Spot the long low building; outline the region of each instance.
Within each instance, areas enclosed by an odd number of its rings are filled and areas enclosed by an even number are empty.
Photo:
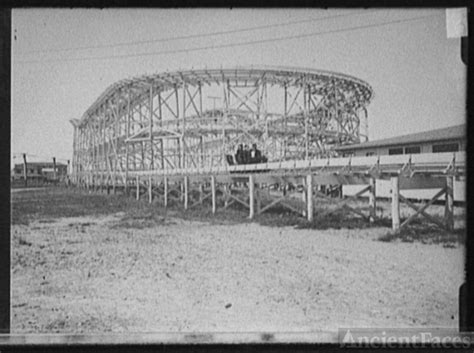
[[[446,128],[439,129],[389,138],[370,141],[363,143],[337,147],[336,150],[341,156],[361,156],[384,155],[409,154],[428,153],[454,152],[463,151],[466,149],[466,125],[462,124]]]
[[[341,146],[336,149],[339,155],[344,157],[355,156],[353,157],[367,156],[407,154],[432,153],[452,152],[465,151],[467,142],[466,133],[466,124],[459,125],[417,133],[370,141],[364,143]],[[404,196],[413,199],[429,199],[439,191],[438,189],[425,189],[423,190],[404,190]],[[456,177],[454,185],[454,201],[465,201],[465,176],[461,177]],[[384,180],[376,180],[377,196],[384,197],[390,197],[390,183]],[[353,195],[362,188],[355,185],[343,185],[343,195]]]

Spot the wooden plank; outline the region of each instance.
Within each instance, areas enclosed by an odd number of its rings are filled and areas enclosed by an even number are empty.
[[[150,175],[148,182],[148,199],[150,200],[148,200],[150,204],[151,204],[153,200],[152,185],[152,178]]]
[[[185,176],[183,181],[183,185],[184,201],[184,209],[187,210],[188,208],[189,197],[188,193],[188,189],[189,185],[188,176]]]
[[[255,203],[255,186],[254,177],[253,175],[249,175],[248,183],[249,187],[249,218],[252,219],[254,218],[255,214],[255,207],[254,209]]]
[[[233,200],[227,200],[225,204],[224,205],[224,210],[230,206],[236,201]],[[241,201],[239,200],[238,200],[239,202]]]
[[[426,204],[420,209],[415,205],[401,195],[400,194],[400,199],[405,203],[411,208],[417,212],[413,217],[417,215],[417,214],[421,214],[426,218],[437,225],[441,228],[446,229],[445,225],[444,224],[425,212],[424,209],[425,209],[433,203],[437,199],[442,195],[444,194],[446,190],[444,189],[439,192]],[[408,219],[403,223],[408,224]]]
[[[197,205],[202,204],[204,200],[210,197],[211,197],[211,193],[207,193],[209,194],[206,194],[201,198],[197,201],[188,207],[191,208]]]
[[[244,207],[249,208],[250,208],[249,204],[244,201],[233,195],[230,192],[228,193],[227,194],[229,198],[238,202],[244,206]],[[226,209],[229,205],[226,205],[228,206],[225,206]],[[230,202],[229,200],[228,202]]]
[[[348,209],[347,210],[356,214],[367,220],[369,219],[363,212],[352,207],[346,204],[342,205],[342,207],[346,209]]]
[[[310,173],[307,176],[307,183],[306,181],[307,187],[307,195],[306,199],[307,207],[307,218],[310,223],[313,219],[314,214],[313,197],[313,177]]]
[[[286,200],[281,200],[280,203],[283,206],[303,216],[304,216],[305,210],[302,210],[297,208],[292,205],[289,204],[284,201]]]
[[[446,227],[449,231],[453,231],[454,229],[454,217],[453,219],[454,203],[453,193],[454,177],[452,176],[447,176],[446,179],[446,186],[445,209],[445,223]]]
[[[216,212],[216,180],[215,176],[211,176],[211,186],[212,204],[212,213],[215,214]]]
[[[369,222],[373,223],[375,221],[376,217],[376,179],[374,178],[370,178],[369,191]]]
[[[139,177],[137,174],[136,179],[136,200],[139,200],[140,198],[140,190]]]
[[[259,210],[258,214],[260,214],[264,212],[272,207],[277,204],[281,202],[281,201],[286,199],[286,197],[284,196],[281,197],[273,201],[269,204]]]
[[[229,199],[230,192],[231,192],[228,184],[227,183],[223,185],[224,199],[224,209],[228,207]]]
[[[399,185],[400,190],[419,189],[440,189],[445,187],[446,181],[444,177],[439,177],[427,175],[416,174],[412,177],[399,176]]]
[[[168,178],[166,177],[165,176],[163,181],[164,185],[164,195],[163,193],[164,201],[164,207],[166,208],[168,205]]]
[[[399,177],[397,176],[393,176],[392,178],[391,176],[392,209],[392,231],[395,232],[399,232],[400,228],[400,214],[399,195]]]

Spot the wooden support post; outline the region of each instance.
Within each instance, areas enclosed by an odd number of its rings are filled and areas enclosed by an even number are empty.
[[[57,158],[53,157],[53,183],[56,183],[57,174],[56,171],[56,159]]]
[[[376,179],[374,178],[370,178],[369,181],[370,188],[369,191],[369,222],[371,223],[375,222],[376,216]]]
[[[225,190],[224,197],[224,208],[227,208],[229,203],[229,198],[228,193],[232,192],[231,191],[229,185],[226,183],[224,186],[224,192]]]
[[[199,185],[199,202],[202,204],[204,197],[204,184],[201,182]]]
[[[168,178],[166,177],[165,176],[163,180],[164,186],[164,207],[166,208],[168,205]]]
[[[454,183],[454,176],[450,175],[446,177],[446,182],[445,205],[445,223],[446,227],[449,231],[453,231],[454,229],[454,220],[453,216],[454,206],[453,189]]]
[[[150,148],[150,170],[154,170],[154,151],[153,132],[153,113],[154,109],[153,108],[153,96],[154,92],[153,91],[153,85],[150,85],[149,110],[149,122]]]
[[[181,181],[179,185],[180,191],[180,201],[184,203],[184,183],[182,182]]]
[[[313,219],[314,210],[313,203],[313,178],[311,174],[308,174],[306,178],[307,200],[307,218],[310,223]]]
[[[187,210],[188,208],[188,176],[184,176],[183,186],[184,190],[184,209]]]
[[[137,174],[136,179],[136,200],[139,200],[140,196],[140,186],[139,181],[140,183],[139,177]]]
[[[215,176],[211,176],[211,189],[212,207],[212,213],[215,214],[216,212],[216,185]]]
[[[112,189],[114,196],[116,193],[116,175],[115,172],[112,178]]]
[[[255,189],[256,208],[256,211],[257,215],[260,214],[261,206],[261,199],[260,184],[257,184],[256,188]]]
[[[305,205],[307,202],[307,197],[308,193],[306,187],[307,187],[306,183],[306,179],[302,179],[303,188],[301,198],[302,201]],[[305,209],[303,209],[302,214],[305,217],[307,217],[307,210]]]
[[[393,176],[391,177],[392,207],[392,231],[397,233],[400,229],[400,216],[399,193],[399,177],[397,176]]]
[[[151,204],[153,200],[152,185],[152,178],[150,174],[149,178],[148,193],[148,197],[150,205]]]
[[[304,187],[302,193],[301,198],[302,202],[306,203],[306,191]],[[303,180],[303,184],[305,183]],[[296,184],[295,186],[297,187]],[[306,186],[305,184],[304,186]]]
[[[24,185],[26,188],[28,184],[27,181],[27,175],[28,177],[27,168],[27,164],[26,155],[27,154],[23,153],[23,173],[24,181]]]
[[[254,177],[253,175],[249,175],[249,180],[248,184],[249,190],[249,218],[252,219],[254,218],[255,212],[254,205],[255,207],[255,188]]]
[[[126,172],[125,181],[124,187],[124,191],[125,195],[127,195],[128,197],[129,193],[128,177],[128,172]]]

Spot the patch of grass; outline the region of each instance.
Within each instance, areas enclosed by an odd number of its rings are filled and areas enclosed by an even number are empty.
[[[395,233],[390,231],[378,238],[379,241],[390,242],[398,241],[405,242],[419,242],[425,244],[443,244],[444,247],[455,247],[459,244],[465,243],[466,231],[465,229],[457,229],[452,232],[449,232],[440,228],[435,225],[424,222],[420,220],[415,220],[414,222],[404,227],[398,232]]]
[[[257,222],[262,225],[273,227],[293,226],[299,229],[362,229],[372,227],[391,227],[391,220],[387,218],[381,218],[371,223],[359,216],[344,209],[336,209],[329,202],[323,201],[315,205],[315,213],[313,221],[309,222],[302,216],[278,204],[258,216],[253,220],[248,220],[248,209],[238,203],[233,204],[224,211],[219,203],[216,214],[212,214],[209,198],[201,205],[197,205],[185,211],[181,205],[174,203],[166,209],[156,202],[150,204],[142,200],[138,201],[131,197],[120,195],[95,194],[75,189],[57,188],[48,188],[12,194],[12,224],[27,224],[31,220],[36,219],[44,223],[54,222],[54,218],[99,215],[105,215],[123,213],[122,219],[111,227],[116,228],[122,228],[143,229],[165,224],[167,216],[189,220],[208,222],[212,224],[233,224],[251,222]],[[464,242],[466,230],[462,229],[449,234],[444,231],[420,218],[416,218],[398,234],[387,233],[378,240],[383,241],[404,241],[408,242],[417,241],[424,243],[441,243],[446,245]],[[354,207],[367,211],[365,203],[356,203]],[[83,223],[82,228],[91,224]],[[299,201],[295,200],[295,208]],[[328,214],[329,209],[334,212]]]
[[[40,222],[50,222],[57,218],[66,217],[75,217],[112,214],[120,212],[132,212],[136,209],[138,213],[145,209],[150,208],[150,205],[119,195],[91,194],[76,189],[54,188],[46,188],[48,189],[34,190],[17,193],[12,193],[11,201],[12,209],[12,214],[11,223],[28,225],[31,220],[40,220]]]

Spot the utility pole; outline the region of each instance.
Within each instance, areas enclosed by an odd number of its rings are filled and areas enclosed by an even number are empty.
[[[27,154],[23,153],[23,168],[24,184],[26,188],[27,186],[27,164],[26,155]]]

